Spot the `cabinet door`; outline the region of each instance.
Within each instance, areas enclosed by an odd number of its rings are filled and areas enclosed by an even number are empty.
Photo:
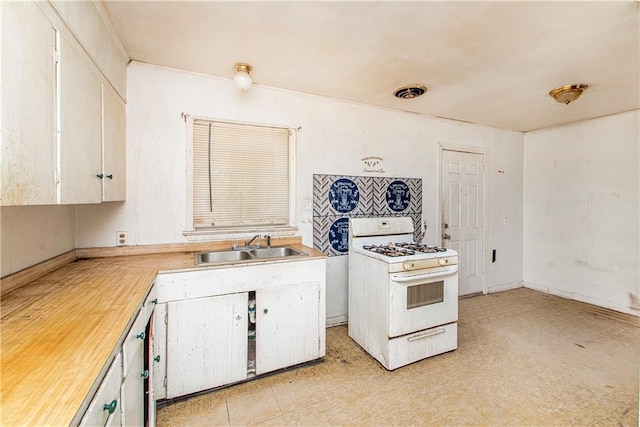
[[[319,354],[319,301],[320,295],[318,281],[256,290],[256,374],[260,374],[318,358]]]
[[[247,375],[247,323],[248,293],[240,293],[213,297],[186,300],[168,303],[167,346],[167,397],[171,398],[192,393],[245,379]]]
[[[126,197],[126,145],[125,104],[111,89],[103,85],[102,91],[103,113],[103,172],[104,176],[103,181],[103,201],[124,201]]]
[[[0,2],[1,13],[2,89],[1,103],[2,137],[0,158],[1,188],[0,203],[5,206],[12,205],[56,204],[55,168],[56,164],[56,110],[55,54],[55,30],[35,2]]]
[[[146,404],[145,406],[147,414],[147,426],[156,426],[156,409],[154,389],[155,373],[155,369],[157,362],[154,355],[155,341],[155,317],[152,313],[149,320],[149,336],[147,360],[146,362],[148,367],[148,377],[145,390],[146,396]]]
[[[84,60],[88,61],[85,55],[81,56],[64,37],[60,37],[60,126],[59,171],[60,178],[59,203],[67,204],[98,203],[102,200],[102,179],[97,176],[102,173],[102,123],[101,100],[101,82]]]
[[[152,353],[154,358],[153,368],[154,379],[153,384],[155,399],[166,399],[166,387],[165,387],[167,351],[166,330],[167,326],[165,322],[167,311],[167,303],[161,303],[156,306],[154,313],[154,330],[153,349]]]
[[[122,359],[120,353],[118,353],[107,372],[103,380],[83,417],[80,422],[81,427],[89,426],[108,425],[120,425],[122,400],[120,399],[122,376]]]
[[[122,426],[145,426],[144,408],[145,410],[144,382],[149,372],[144,370],[144,352],[143,348],[139,348],[133,358],[130,369],[127,376],[123,380],[121,389],[122,405]]]

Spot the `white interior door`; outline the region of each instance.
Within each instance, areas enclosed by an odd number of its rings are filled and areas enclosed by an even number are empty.
[[[442,206],[442,245],[455,250],[459,253],[459,295],[466,295],[483,292],[484,264],[484,158],[483,154],[446,150],[442,150],[441,200]]]

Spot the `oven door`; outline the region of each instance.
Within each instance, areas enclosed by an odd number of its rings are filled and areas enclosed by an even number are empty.
[[[391,338],[450,323],[457,321],[458,313],[458,264],[449,266],[432,268],[389,274],[389,336]]]

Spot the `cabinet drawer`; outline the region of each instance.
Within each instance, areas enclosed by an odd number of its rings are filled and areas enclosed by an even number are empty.
[[[389,340],[389,354],[388,369],[392,370],[410,363],[412,363],[427,357],[454,350],[457,348],[457,323],[451,323]]]
[[[121,408],[120,389],[122,378],[121,362],[123,361],[119,352],[107,372],[102,382],[83,417],[80,422],[80,426],[113,425],[120,425],[120,416]]]

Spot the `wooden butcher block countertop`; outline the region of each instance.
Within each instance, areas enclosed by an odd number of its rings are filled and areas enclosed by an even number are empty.
[[[103,258],[79,259],[41,277],[2,296],[1,307],[1,347],[0,426],[34,426],[39,425],[60,426],[78,422],[111,362],[152,285],[158,271],[195,268],[193,251],[110,257],[98,250],[93,253]],[[295,246],[304,249],[312,257],[325,257],[322,253],[300,245]],[[79,257],[91,256],[91,250],[78,250]],[[112,252],[123,255],[127,253]]]

